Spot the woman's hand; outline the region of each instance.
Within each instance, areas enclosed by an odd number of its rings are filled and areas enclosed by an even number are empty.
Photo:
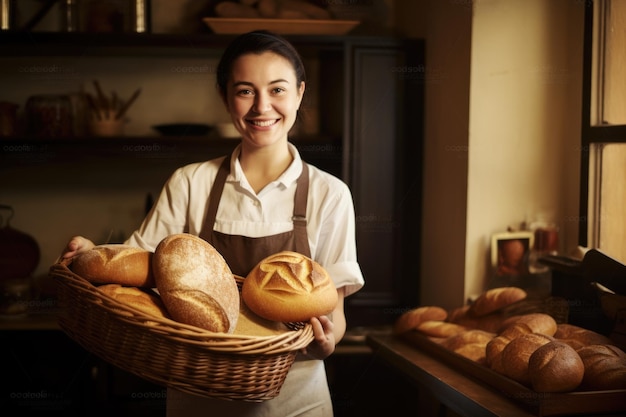
[[[334,331],[334,325],[330,318],[326,316],[322,316],[317,318],[312,318],[310,321],[314,335],[314,339],[307,347],[303,349],[303,353],[316,359],[324,359],[329,356],[334,352],[336,343]]]
[[[61,255],[61,259],[68,259],[73,257],[81,253],[92,249],[95,245],[92,241],[81,236],[73,236],[64,249]]]
[[[311,318],[310,322],[314,335],[314,339],[307,347],[303,349],[303,353],[313,358],[322,360],[328,357],[334,352],[336,344],[343,338],[346,330],[346,322],[344,310],[344,287],[338,289],[338,302],[335,308],[328,316],[324,316]]]

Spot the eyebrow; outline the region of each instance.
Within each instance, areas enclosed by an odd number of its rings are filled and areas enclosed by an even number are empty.
[[[233,87],[241,86],[242,85],[249,86],[253,86],[253,83],[245,81],[239,81],[234,83],[233,82]],[[278,80],[274,80],[268,83],[268,85],[270,85],[283,82],[288,83],[290,83],[285,79],[276,79]]]

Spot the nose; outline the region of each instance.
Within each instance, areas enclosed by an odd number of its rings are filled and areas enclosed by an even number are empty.
[[[255,95],[255,97],[253,109],[256,113],[261,114],[270,110],[271,108],[271,101],[269,95],[262,92],[260,92]]]

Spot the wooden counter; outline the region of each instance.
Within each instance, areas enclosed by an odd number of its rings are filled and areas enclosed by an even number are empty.
[[[523,417],[529,417],[539,415],[518,402],[480,380],[458,370],[404,340],[389,334],[372,334],[367,336],[366,342],[372,348],[373,354],[380,357],[396,370],[405,374],[414,380],[419,386],[430,390],[433,396],[445,407],[461,416],[470,417],[484,416]],[[611,414],[600,414],[605,417],[612,416],[624,416],[624,411]],[[585,412],[585,416],[591,415]]]

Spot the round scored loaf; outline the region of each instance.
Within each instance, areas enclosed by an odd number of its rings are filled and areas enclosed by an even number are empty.
[[[230,269],[221,254],[205,240],[193,235],[183,233],[168,236],[161,241],[155,250],[153,258],[153,270],[158,290],[167,309],[174,320],[214,332],[233,333],[239,316],[240,296],[236,281]]]
[[[162,318],[170,318],[166,308],[159,296],[153,293],[145,291],[136,287],[125,287],[118,284],[107,284],[97,287],[98,290],[121,303],[131,306],[147,314]]]
[[[557,327],[554,337],[571,346],[576,350],[577,350],[585,346],[594,345],[609,345],[613,343],[610,338],[594,331],[583,328],[575,325],[564,323],[559,323]]]
[[[603,390],[626,389],[626,353],[618,347],[613,345],[591,345],[580,348],[577,352],[583,361],[585,369],[583,380],[581,387],[587,390]]]
[[[92,283],[105,284],[117,284],[134,287],[154,287],[155,283],[151,264],[153,253],[149,251],[133,246],[120,244],[105,244],[97,246],[74,257],[70,266],[73,272]]]
[[[581,384],[585,370],[583,362],[578,353],[568,344],[558,341],[552,341],[541,346],[532,353],[529,359],[528,370],[533,390],[540,392],[566,392],[575,390]]]
[[[331,313],[336,307],[338,300],[337,290],[332,280],[325,269],[318,263],[306,256],[295,252],[283,251],[267,257],[260,261],[249,273],[243,283],[241,296],[248,307],[254,312],[265,319],[284,322],[300,322]]]
[[[526,298],[527,294],[525,290],[517,287],[501,287],[490,289],[482,293],[471,305],[469,310],[471,314],[477,317],[483,316],[494,312]]]
[[[530,385],[529,362],[530,356],[540,347],[554,340],[553,337],[537,333],[528,333],[511,340],[504,348],[501,354],[502,368],[506,376],[519,382],[526,385]]]

